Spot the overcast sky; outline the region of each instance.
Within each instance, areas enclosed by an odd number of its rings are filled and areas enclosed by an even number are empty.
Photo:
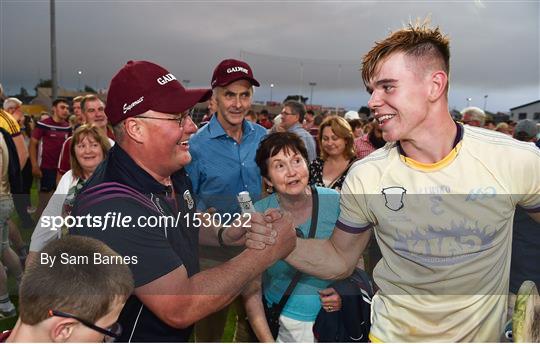
[[[152,1],[62,1],[56,0],[57,57],[60,86],[74,89],[85,83],[94,88],[106,88],[113,75],[130,59],[150,60],[162,65],[182,80],[190,80],[189,87],[208,87],[213,69],[224,58],[243,58],[253,67],[255,76],[261,84],[255,95],[255,100],[270,100],[270,83],[276,84],[272,92],[273,100],[282,100],[288,94],[302,93],[309,98],[311,90],[309,81],[317,84],[313,89],[313,103],[356,109],[367,102],[368,97],[362,84],[359,71],[361,58],[373,45],[374,41],[383,39],[389,32],[400,28],[411,19],[431,15],[431,21],[451,37],[451,66],[450,107],[460,109],[467,105],[466,97],[472,98],[471,104],[482,108],[487,94],[487,110],[497,112],[540,99],[540,7],[538,1],[405,1],[395,2],[383,1]],[[30,91],[40,79],[50,78],[50,50],[49,1],[0,0],[0,81],[8,93],[17,93],[22,85]],[[83,71],[79,81],[78,70]]]

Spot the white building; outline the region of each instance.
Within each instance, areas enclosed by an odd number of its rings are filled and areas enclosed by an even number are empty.
[[[519,106],[510,109],[511,112],[510,119],[516,122],[523,119],[530,119],[536,121],[537,123],[540,122],[540,100],[539,100]]]

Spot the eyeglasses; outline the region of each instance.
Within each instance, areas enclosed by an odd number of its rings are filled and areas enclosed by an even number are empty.
[[[55,310],[49,310],[48,314],[49,317],[56,316],[66,318],[70,318],[78,321],[87,327],[104,335],[103,341],[108,343],[113,342],[118,338],[119,338],[122,332],[122,326],[118,323],[114,323],[113,325],[106,329],[95,325],[88,321],[80,318],[71,314]]]
[[[286,112],[284,111],[283,111],[280,113],[283,117],[283,115],[292,116],[296,114]]]
[[[188,111],[184,111],[181,115],[174,118],[166,118],[156,117],[140,116],[135,116],[135,118],[151,119],[160,120],[172,121],[176,121],[181,128],[183,128],[186,122],[186,119],[191,116],[192,112],[192,110],[186,110]]]

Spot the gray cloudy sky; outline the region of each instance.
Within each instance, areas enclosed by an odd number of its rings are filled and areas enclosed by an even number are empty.
[[[431,16],[433,24],[439,26],[451,39],[451,73],[450,106],[459,109],[466,107],[466,98],[472,97],[471,105],[484,106],[484,95],[489,95],[486,108],[491,111],[507,111],[512,107],[540,99],[540,7],[538,1],[328,1],[64,1],[56,0],[57,52],[60,87],[77,88],[79,81],[76,70],[82,70],[81,83],[96,88],[105,88],[116,71],[129,59],[147,59],[162,65],[182,80],[190,80],[189,87],[208,87],[213,68],[221,59],[242,57],[254,68],[255,77],[262,83],[255,95],[255,100],[269,100],[271,83],[275,84],[272,94],[274,100],[282,100],[288,93],[310,95],[309,82],[317,82],[313,94],[313,104],[338,105],[353,109],[366,104],[368,97],[361,82],[359,71],[361,57],[370,49],[374,41],[383,39],[391,30],[399,29],[412,18]],[[39,78],[50,78],[49,26],[49,1],[0,0],[0,81],[9,93],[17,93],[21,85],[31,90]]]

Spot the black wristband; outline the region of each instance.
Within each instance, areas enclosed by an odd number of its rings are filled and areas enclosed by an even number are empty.
[[[222,247],[226,247],[226,246],[223,240],[223,233],[226,228],[226,227],[222,226],[218,231],[218,234],[217,234],[219,245]]]

